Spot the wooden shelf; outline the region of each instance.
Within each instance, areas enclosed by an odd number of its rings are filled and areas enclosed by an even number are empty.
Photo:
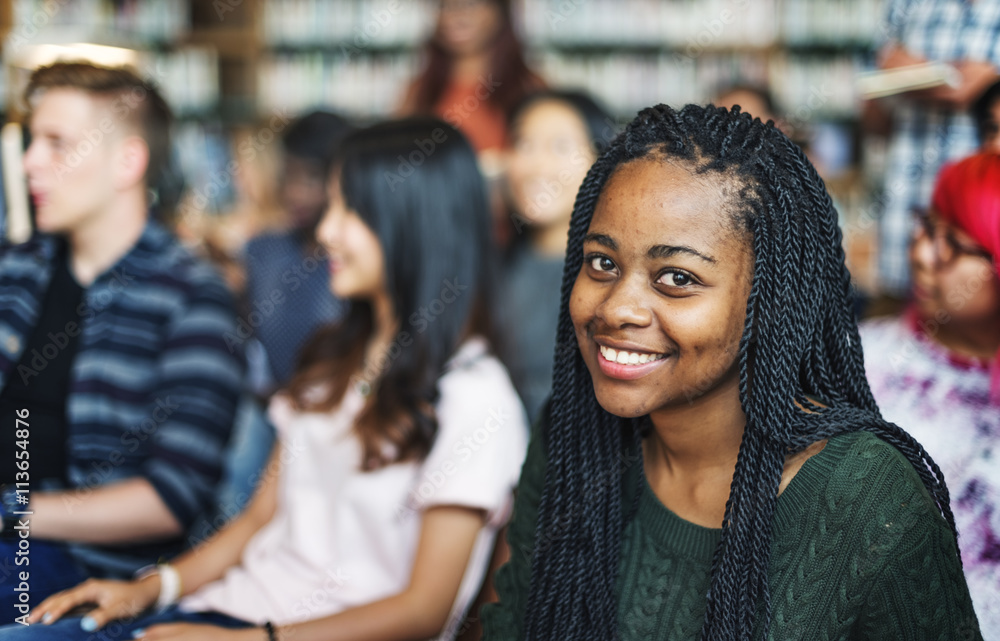
[[[0,0],[0,43],[4,42],[13,24],[13,15],[12,0]]]
[[[221,57],[233,58],[256,57],[260,50],[259,38],[256,30],[252,27],[220,27],[216,28],[193,28],[191,32],[178,43],[188,45],[210,46],[215,48]]]
[[[599,41],[587,43],[557,40],[527,43],[526,47],[533,52],[552,51],[567,54],[590,56],[602,56],[612,54],[640,55],[683,54],[689,47],[683,44],[671,43],[639,42],[609,42]],[[699,54],[731,54],[766,55],[782,49],[780,44],[755,45],[745,44],[726,45],[720,44],[696,48]]]

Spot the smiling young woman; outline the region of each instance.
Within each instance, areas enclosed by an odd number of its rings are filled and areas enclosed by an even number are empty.
[[[821,180],[800,150],[778,130],[736,110],[689,106],[678,112],[663,105],[643,111],[592,167],[576,199],[566,257],[551,402],[529,448],[509,536],[512,559],[497,575],[500,603],[484,609],[485,639],[800,639],[981,638],[962,574],[947,489],[938,466],[903,429],[882,419],[868,388],[835,210]]]

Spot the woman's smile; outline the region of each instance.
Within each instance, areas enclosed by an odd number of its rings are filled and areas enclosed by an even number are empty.
[[[599,353],[598,361],[601,371],[608,377],[625,380],[634,380],[642,377],[661,367],[666,362],[668,355],[663,353],[626,349],[622,347],[616,348],[595,340]]]

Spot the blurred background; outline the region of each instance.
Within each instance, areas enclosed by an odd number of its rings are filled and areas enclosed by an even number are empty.
[[[0,117],[16,121],[23,109],[19,95],[32,68],[59,58],[84,57],[111,64],[132,63],[162,88],[176,114],[177,204],[197,200],[187,231],[196,236],[204,221],[236,206],[238,186],[227,169],[239,149],[267,154],[273,151],[285,123],[303,113],[321,107],[363,123],[398,113],[411,80],[419,73],[440,3],[427,0],[0,0],[0,39],[3,43],[3,72],[0,76]],[[872,0],[513,0],[511,10],[529,64],[550,87],[584,89],[597,98],[620,126],[643,107],[662,102],[673,105],[708,102],[735,85],[768,88],[787,132],[805,147],[827,181],[846,227],[849,259],[860,289],[878,294],[871,208],[879,200],[887,141],[857,95],[857,73],[874,67],[875,51],[882,40],[883,1]]]

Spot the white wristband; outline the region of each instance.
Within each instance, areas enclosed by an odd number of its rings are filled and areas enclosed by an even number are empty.
[[[160,589],[156,604],[157,610],[163,610],[176,602],[181,594],[181,579],[179,574],[175,568],[168,564],[159,564],[157,569],[161,582]]]

